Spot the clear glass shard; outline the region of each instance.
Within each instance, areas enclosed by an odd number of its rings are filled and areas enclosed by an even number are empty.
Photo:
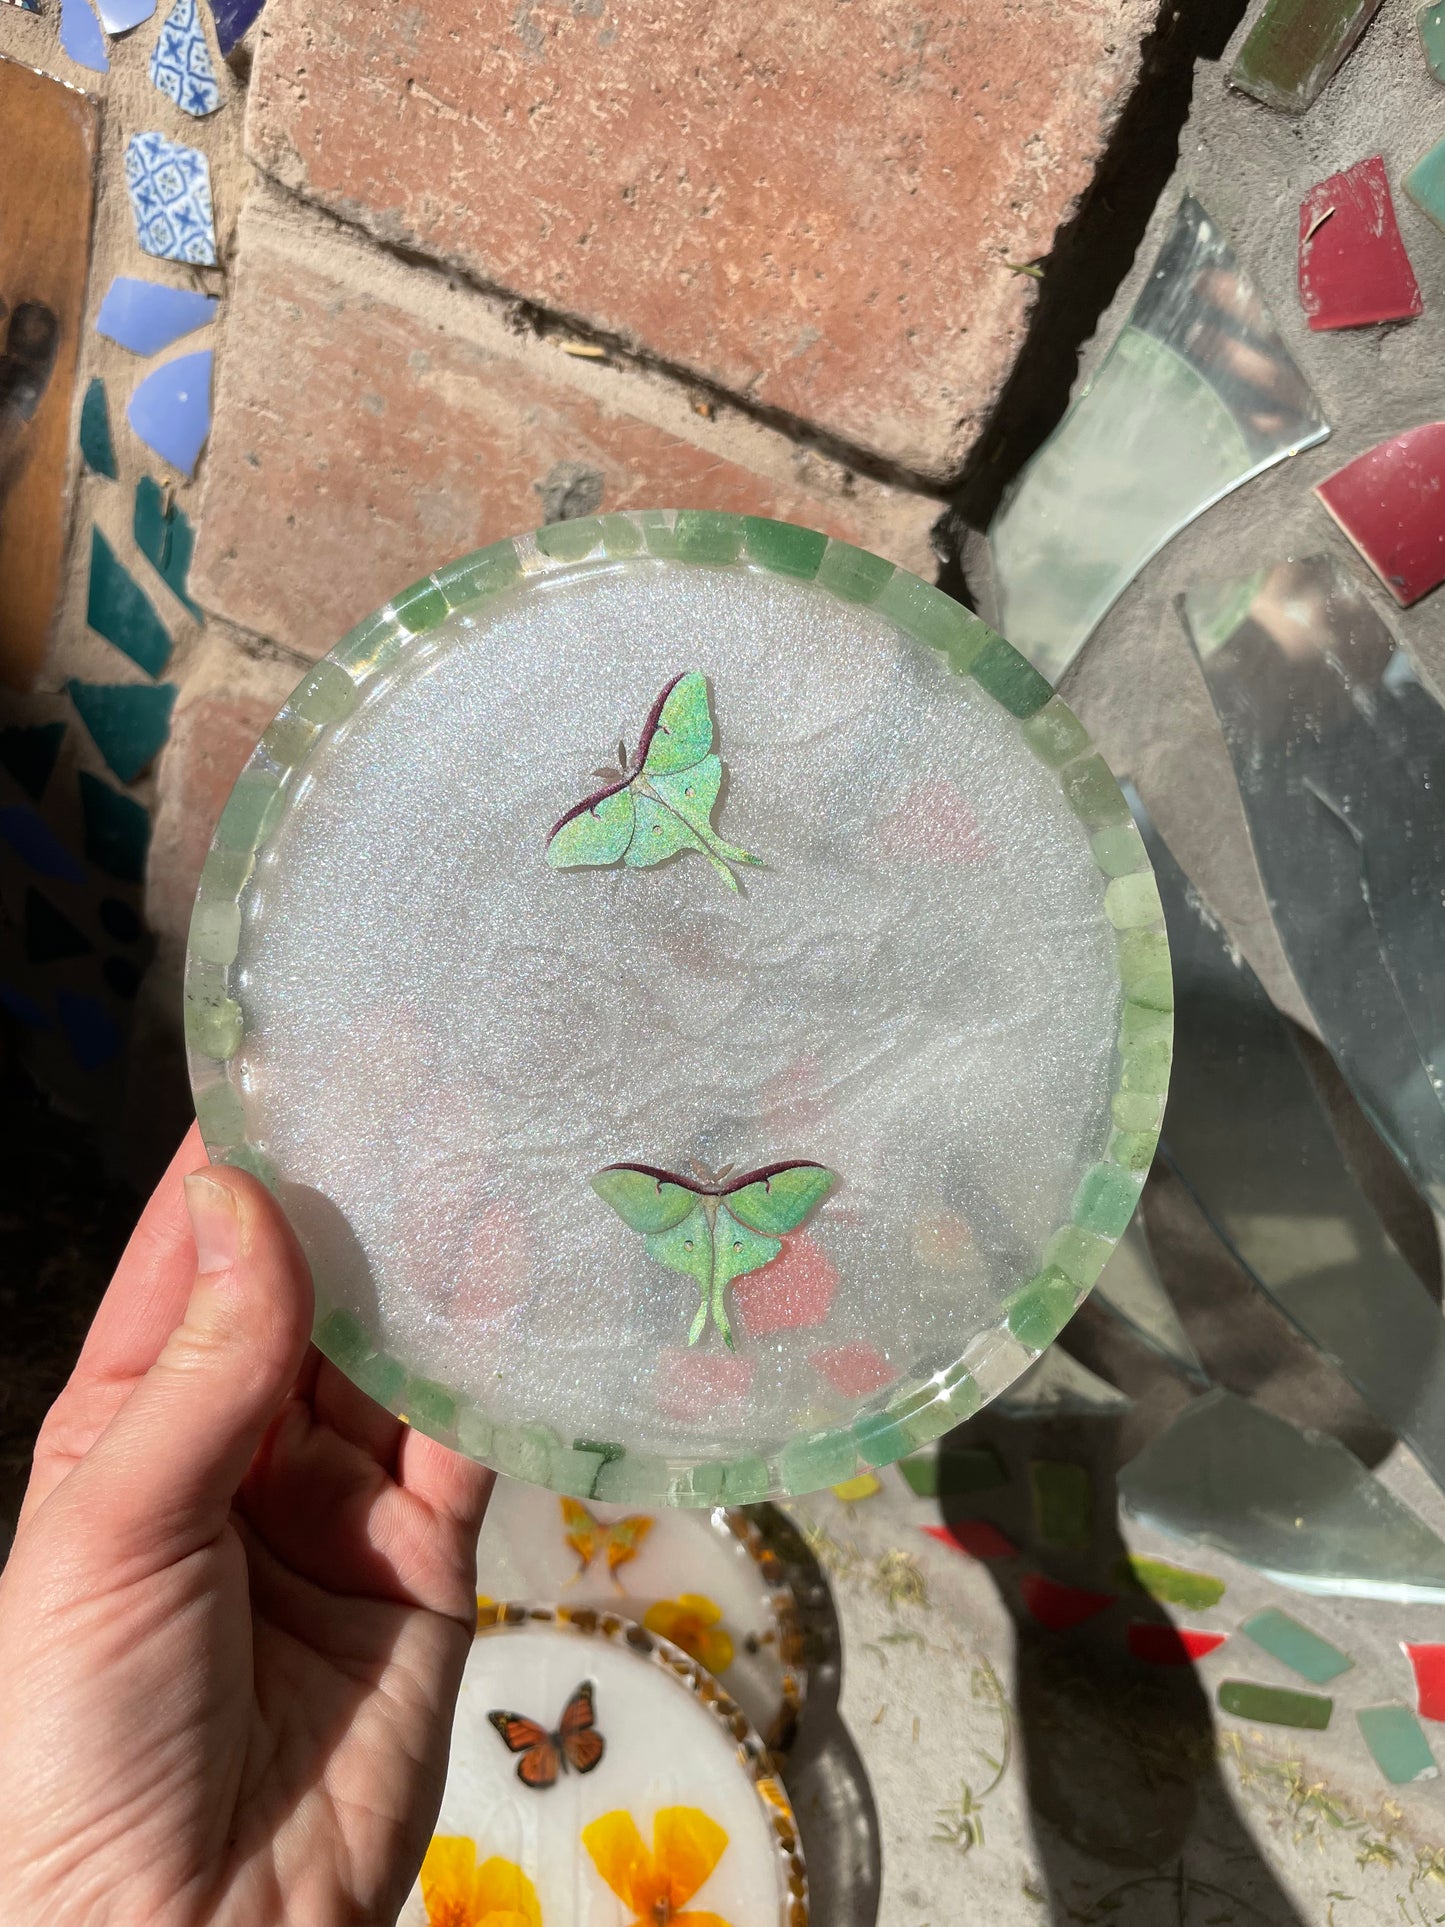
[[[1120,1473],[1119,1492],[1130,1515],[1166,1534],[1208,1544],[1300,1592],[1410,1602],[1445,1601],[1445,1543],[1336,1440],[1297,1427],[1232,1394],[1217,1389],[1194,1401]]]
[[[1055,681],[1119,594],[1153,555],[1196,516],[1249,478],[1329,434],[1324,414],[1234,252],[1199,202],[1187,194],[1151,275],[1122,332],[1094,378],[1023,472],[989,529],[1002,632],[1042,673]]]
[[[1434,1481],[1445,1489],[1445,1318],[1390,1239],[1349,1169],[1286,1022],[1190,886],[1143,811],[1139,816],[1168,920],[1176,990],[1175,1053],[1161,1151],[1181,1176],[1218,1235],[1283,1313],[1343,1373],[1372,1414],[1411,1446]]]
[[[1109,1413],[1127,1407],[1131,1401],[1125,1394],[1057,1347],[1051,1347],[994,1401],[997,1408],[1012,1416],[1033,1416],[1062,1413]]]
[[[1160,1278],[1142,1226],[1136,1216],[1125,1231],[1094,1288],[1094,1296],[1162,1356],[1181,1367],[1190,1376],[1205,1381],[1204,1367]]]
[[[1372,604],[1329,557],[1277,563],[1245,580],[1189,592],[1180,599],[1181,616],[1198,654],[1230,751],[1270,905],[1288,959],[1324,1037],[1365,1110],[1438,1209],[1445,1210],[1445,905],[1439,885],[1445,874],[1445,717]]]

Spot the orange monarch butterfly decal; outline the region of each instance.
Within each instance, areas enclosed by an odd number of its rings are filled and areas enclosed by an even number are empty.
[[[523,1784],[541,1791],[554,1785],[561,1770],[589,1773],[600,1763],[606,1746],[603,1738],[595,1729],[593,1684],[585,1680],[567,1701],[556,1732],[548,1732],[540,1723],[508,1711],[490,1711],[487,1716],[511,1754],[520,1754],[516,1774]]]
[[[566,1540],[581,1562],[570,1584],[581,1577],[598,1553],[605,1548],[608,1572],[620,1593],[623,1589],[616,1577],[617,1569],[635,1558],[642,1542],[655,1522],[649,1515],[631,1515],[607,1525],[595,1518],[585,1506],[573,1498],[563,1496],[560,1500]]]

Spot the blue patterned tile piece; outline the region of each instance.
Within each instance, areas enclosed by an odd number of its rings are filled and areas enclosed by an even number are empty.
[[[265,0],[210,0],[212,14],[216,27],[218,44],[223,57],[227,57],[249,29],[262,10]]]
[[[39,0],[9,0],[10,4],[17,6],[21,10],[37,15],[40,11]]]
[[[126,147],[125,174],[140,244],[145,251],[157,257],[204,265],[216,265],[215,235],[208,164],[203,154],[156,131],[134,134]]]
[[[127,418],[134,432],[156,453],[188,475],[192,473],[209,431],[211,416],[210,395],[213,352],[205,350],[172,360],[153,371],[136,389],[127,408]]]
[[[109,71],[109,62],[104,39],[88,0],[61,0],[60,37],[62,50],[78,64],[96,72],[105,73]]]
[[[218,298],[192,290],[126,276],[116,276],[111,283],[94,324],[96,332],[141,356],[152,356],[185,335],[211,322],[218,306]]]
[[[190,115],[201,118],[214,112],[220,104],[220,90],[198,11],[198,0],[176,0],[150,56],[149,73],[154,86]]]

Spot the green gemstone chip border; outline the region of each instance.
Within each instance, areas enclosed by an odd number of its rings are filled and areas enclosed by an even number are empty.
[[[902,1458],[958,1424],[1014,1380],[1055,1338],[1096,1280],[1135,1209],[1162,1124],[1172,1054],[1173,986],[1160,894],[1126,800],[1080,722],[1022,655],[958,602],[911,573],[844,541],[768,519],[688,510],[614,512],[562,523],[481,549],[412,585],[356,627],[306,674],[264,734],[221,815],[200,880],[188,947],[184,1000],[185,1033],[197,1117],[212,1161],[244,1168],[273,1188],[278,1178],[264,1142],[248,1139],[245,1097],[231,1073],[245,1033],[245,1008],[234,977],[247,893],[256,863],[317,745],[354,712],[375,679],[394,672],[413,644],[449,617],[555,575],[648,558],[698,567],[756,569],[820,586],[844,603],[871,608],[938,655],[1006,713],[1027,748],[1053,773],[1088,838],[1100,875],[1101,912],[1113,929],[1124,998],[1113,1066],[1112,1131],[1103,1156],[1081,1178],[1068,1221],[1053,1232],[992,1330],[975,1337],[962,1357],[908,1383],[842,1428],[794,1437],[735,1460],[654,1457],[591,1439],[564,1440],[543,1423],[497,1424],[473,1401],[391,1356],[354,1313],[327,1303],[318,1279],[315,1342],[327,1357],[385,1407],[444,1444],[510,1474],[578,1498],[657,1506],[737,1505],[808,1493]]]

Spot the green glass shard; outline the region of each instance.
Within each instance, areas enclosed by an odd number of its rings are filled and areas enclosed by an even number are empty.
[[[1354,1662],[1334,1645],[1277,1608],[1269,1608],[1254,1614],[1242,1622],[1240,1631],[1263,1650],[1313,1684],[1322,1686],[1352,1668]]]
[[[1396,1704],[1360,1709],[1356,1716],[1363,1737],[1381,1771],[1392,1784],[1403,1785],[1437,1778],[1439,1772],[1423,1728],[1415,1714],[1405,1706]]]
[[[114,554],[99,527],[93,527],[87,613],[88,624],[151,676],[159,676],[171,654],[171,640],[148,598]]]
[[[1207,1382],[1201,1361],[1160,1278],[1141,1224],[1134,1218],[1125,1231],[1098,1280],[1095,1297],[1149,1345],[1197,1381]]]
[[[117,479],[118,473],[103,380],[97,376],[89,382],[82,404],[79,427],[79,442],[83,458],[91,471],[108,479]]]
[[[1231,86],[1280,111],[1298,115],[1311,106],[1357,42],[1380,5],[1380,0],[1270,0],[1246,41],[1229,76]]]
[[[1140,1589],[1160,1603],[1176,1604],[1192,1610],[1205,1610],[1217,1604],[1225,1594],[1227,1583],[1211,1575],[1141,1555],[1130,1554],[1117,1563],[1113,1574],[1120,1585]]]
[[[1445,230],[1445,139],[1441,139],[1404,176],[1403,185],[1408,196],[1437,226]]]
[[[1035,1527],[1042,1543],[1055,1548],[1087,1550],[1092,1538],[1092,1493],[1089,1475],[1084,1467],[1063,1462],[1032,1460],[1028,1468]]]
[[[1417,25],[1422,47],[1429,70],[1437,81],[1445,84],[1445,0],[1430,0],[1429,4],[1422,6],[1417,13]]]
[[[1329,1726],[1334,1702],[1326,1697],[1239,1680],[1226,1680],[1219,1686],[1218,1699],[1222,1710],[1242,1719],[1306,1730],[1323,1731]]]

